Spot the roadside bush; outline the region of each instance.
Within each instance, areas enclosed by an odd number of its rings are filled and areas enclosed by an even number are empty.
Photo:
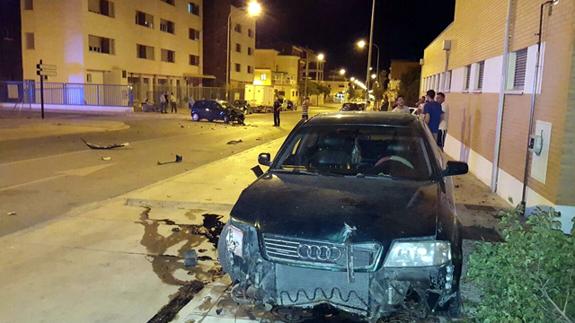
[[[470,254],[469,263],[468,279],[482,291],[481,303],[472,305],[475,318],[481,322],[573,322],[575,318],[575,235],[567,235],[559,230],[558,218],[559,214],[553,210],[539,209],[523,223],[517,210],[506,211],[502,219],[504,243],[487,243],[479,245],[475,251]]]

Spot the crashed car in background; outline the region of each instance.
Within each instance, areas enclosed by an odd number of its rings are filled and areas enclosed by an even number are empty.
[[[191,109],[191,116],[193,121],[199,121],[202,119],[206,119],[211,122],[215,120],[220,120],[226,123],[231,123],[235,122],[239,124],[244,124],[245,118],[244,112],[242,110],[230,105],[225,101],[219,100],[197,100],[193,105]]]
[[[422,313],[442,312],[457,315],[459,308],[459,282],[462,260],[461,239],[453,199],[451,176],[467,173],[467,163],[444,161],[427,127],[412,115],[380,112],[362,113],[347,112],[317,116],[298,125],[288,137],[272,163],[269,153],[260,154],[259,163],[271,167],[243,192],[232,210],[230,219],[223,230],[218,247],[219,262],[235,284],[231,294],[270,307],[311,308],[320,304],[327,304],[371,321],[387,316],[412,304]]]

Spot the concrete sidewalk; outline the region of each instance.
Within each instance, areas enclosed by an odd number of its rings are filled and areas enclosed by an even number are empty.
[[[35,138],[53,136],[66,135],[70,134],[94,132],[114,131],[123,130],[129,128],[127,124],[121,121],[107,120],[94,120],[78,118],[65,118],[52,116],[48,119],[32,118],[17,118],[17,114],[12,117],[0,117],[0,141]]]
[[[251,320],[269,315],[249,307],[238,307],[229,299],[227,278],[221,274],[216,263],[215,240],[240,192],[256,178],[249,169],[256,164],[258,152],[275,153],[284,139],[280,139],[239,153],[119,197],[79,208],[56,220],[0,238],[0,287],[0,322],[145,322],[153,318],[164,323],[173,317],[176,322],[235,322]],[[456,184],[461,219],[466,227],[494,226],[496,221],[492,214],[494,209],[502,206],[500,200],[488,193],[478,180],[470,175],[458,179]],[[185,267],[186,258],[188,262],[199,261],[196,266]],[[189,253],[194,249],[198,258]]]

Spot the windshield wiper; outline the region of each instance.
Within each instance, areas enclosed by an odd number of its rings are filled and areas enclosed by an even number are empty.
[[[282,168],[279,168],[275,169],[271,169],[272,172],[284,173],[291,174],[318,176],[320,174],[313,172],[309,171],[305,169],[299,168],[294,168],[288,169]]]

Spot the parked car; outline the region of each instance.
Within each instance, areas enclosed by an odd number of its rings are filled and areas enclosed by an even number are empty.
[[[346,102],[345,104],[344,102],[340,111],[364,111],[365,109],[365,105],[361,103]]]
[[[297,111],[297,106],[290,100],[286,100],[285,109],[291,111]]]
[[[223,229],[218,246],[218,257],[223,269],[233,280],[232,296],[236,298],[278,308],[304,309],[325,303],[371,321],[390,314],[406,305],[408,301],[421,313],[443,311],[456,315],[459,308],[459,283],[462,261],[461,237],[453,199],[453,186],[450,176],[468,173],[467,163],[444,160],[428,128],[412,115],[382,112],[353,113],[353,112],[320,115],[298,125],[287,138],[272,163],[269,153],[259,154],[259,163],[270,169],[243,191],[231,212],[230,220]]]
[[[233,106],[243,111],[244,114],[251,114],[252,112],[252,108],[251,108],[249,103],[245,100],[236,100],[233,102]]]
[[[193,121],[199,121],[202,119],[207,119],[208,121],[221,120],[225,123],[237,122],[243,125],[245,118],[243,111],[230,105],[226,101],[216,100],[198,100],[193,104],[191,111],[191,116]]]

